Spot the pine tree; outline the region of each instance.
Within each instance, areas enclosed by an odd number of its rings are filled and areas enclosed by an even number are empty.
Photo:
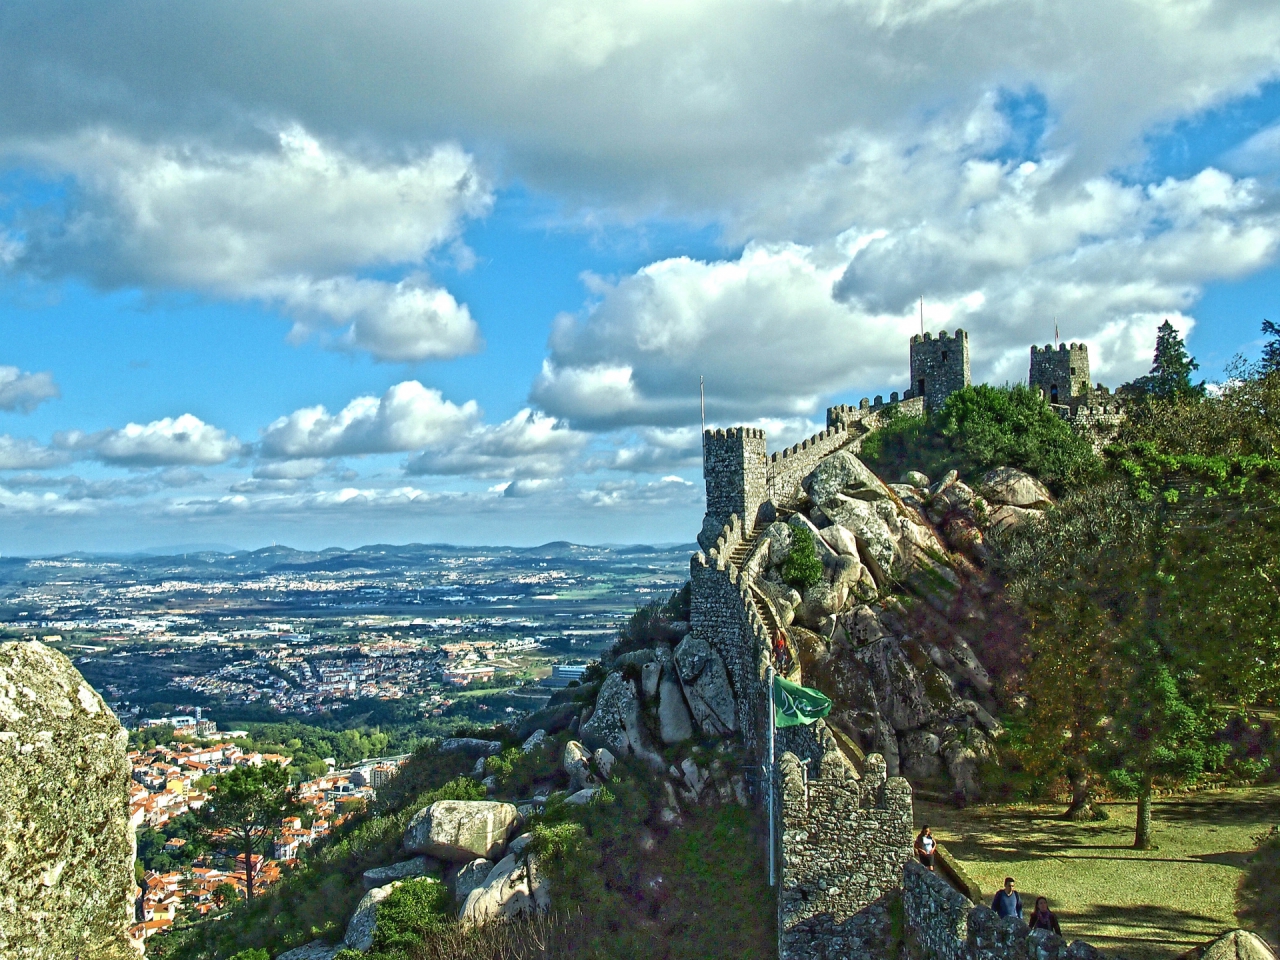
[[[1264,376],[1280,371],[1280,325],[1264,319],[1262,323],[1262,333],[1270,338],[1268,342],[1264,344],[1261,361],[1261,371]]]
[[[1200,368],[1198,364],[1189,354],[1182,339],[1169,321],[1165,320],[1158,329],[1153,365],[1147,375],[1136,379],[1128,385],[1130,389],[1161,399],[1183,399],[1201,396],[1205,393],[1204,383],[1192,384],[1191,373]]]

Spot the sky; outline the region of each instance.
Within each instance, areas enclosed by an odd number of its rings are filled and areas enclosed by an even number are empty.
[[[826,406],[907,388],[908,338],[921,327],[969,332],[975,381],[1025,381],[1031,343],[1086,342],[1094,379],[1115,386],[1148,369],[1158,324],[1171,319],[1211,382],[1260,349],[1260,322],[1280,312],[1280,5],[1273,0],[1043,3],[1018,0],[765,0],[664,2],[352,0],[224,0],[208,4],[36,0],[0,7],[0,555],[286,545],[309,549],[392,541],[485,544],[691,542],[702,514],[699,381],[705,381],[707,425],[760,425],[776,450],[823,428]]]

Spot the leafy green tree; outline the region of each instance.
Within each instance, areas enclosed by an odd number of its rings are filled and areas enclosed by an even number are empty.
[[[1153,364],[1148,374],[1133,381],[1127,386],[1131,391],[1141,393],[1162,400],[1202,396],[1205,392],[1204,383],[1192,384],[1191,375],[1200,366],[1189,354],[1182,339],[1170,322],[1166,319],[1158,329]]]
[[[289,774],[285,768],[275,763],[266,763],[260,766],[239,767],[215,778],[213,792],[202,810],[203,819],[212,830],[226,830],[232,848],[244,857],[246,901],[252,902],[254,895],[254,879],[253,854],[264,850],[277,833],[284,818],[298,814],[302,809],[292,795]]]
[[[816,553],[816,548],[812,534],[807,528],[800,526],[792,527],[792,546],[783,564],[782,573],[784,580],[789,584],[802,592],[820,582],[823,576],[822,564]]]

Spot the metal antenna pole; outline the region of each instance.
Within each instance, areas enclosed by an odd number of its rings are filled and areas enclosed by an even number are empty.
[[[776,862],[775,782],[775,734],[776,736],[773,695],[774,669],[771,662],[767,669],[768,750],[768,775],[767,779],[769,830],[769,883],[771,887],[776,885]]]
[[[925,332],[925,328],[923,308],[923,297],[921,294],[920,301],[920,316],[921,336],[923,336]]]
[[[700,374],[700,397],[702,430],[705,432],[705,384],[704,377]]]

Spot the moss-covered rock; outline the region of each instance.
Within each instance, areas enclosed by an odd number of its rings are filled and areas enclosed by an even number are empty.
[[[0,843],[0,955],[14,960],[137,959],[126,933],[132,913],[134,845],[128,810],[129,766],[126,755],[127,735],[111,711],[64,656],[35,641],[0,644]]]

